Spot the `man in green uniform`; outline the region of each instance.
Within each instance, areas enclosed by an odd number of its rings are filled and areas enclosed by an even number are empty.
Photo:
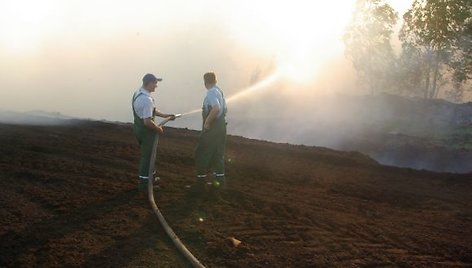
[[[215,173],[212,181],[213,188],[218,191],[225,186],[225,177],[224,158],[226,138],[226,122],[225,117],[227,110],[226,103],[223,92],[217,85],[216,75],[212,72],[204,73],[204,83],[207,90],[206,96],[204,100],[202,109],[203,123],[202,130],[196,150],[195,155],[195,160],[197,172],[197,180],[196,187],[197,191],[203,191],[206,183],[207,172],[211,170]]]
[[[137,90],[133,95],[132,103],[132,107],[134,118],[134,127],[133,125],[134,132],[139,144],[141,153],[139,165],[139,169],[138,190],[144,190],[147,188],[148,180],[154,174],[148,174],[153,145],[156,135],[163,134],[163,130],[161,126],[157,125],[154,120],[155,116],[164,117],[170,117],[175,118],[174,114],[164,114],[157,110],[155,106],[154,99],[150,94],[155,91],[157,87],[157,82],[163,80],[151,74],[146,74],[142,80],[142,87]]]

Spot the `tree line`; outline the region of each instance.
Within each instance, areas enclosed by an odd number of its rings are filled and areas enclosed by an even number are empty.
[[[440,91],[447,99],[458,102],[462,101],[465,91],[471,90],[472,64],[472,0],[414,0],[411,6],[403,16],[403,22],[397,36],[401,43],[401,51],[393,51],[392,40],[400,16],[390,5],[383,0],[357,0],[353,15],[343,37],[346,49],[345,54],[352,62],[361,85],[372,94],[383,92],[408,96],[419,96],[430,99],[439,97]]]

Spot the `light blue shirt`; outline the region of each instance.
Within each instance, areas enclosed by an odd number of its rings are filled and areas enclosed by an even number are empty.
[[[148,118],[152,118],[153,116],[153,112],[155,108],[154,100],[151,95],[150,92],[143,88],[139,88],[133,95],[133,99],[136,98],[133,103],[134,110],[138,116],[142,119]],[[137,98],[135,97],[139,94]]]
[[[210,107],[215,107],[219,108],[219,112],[217,116],[218,119],[222,116],[226,109],[226,103],[223,95],[221,89],[220,89],[216,86],[215,86],[210,89],[208,89],[206,96],[204,100],[203,105],[204,113],[207,114],[209,113]]]

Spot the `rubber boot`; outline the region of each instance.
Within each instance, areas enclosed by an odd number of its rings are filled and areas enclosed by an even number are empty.
[[[147,192],[148,184],[148,179],[146,178],[139,178],[138,181],[138,190],[142,192]],[[153,182],[153,189],[155,190],[160,188],[158,184],[160,177],[154,177]]]
[[[213,188],[219,191],[227,189],[226,188],[226,181],[225,176],[214,176],[213,181]]]
[[[196,182],[192,185],[190,189],[189,196],[194,197],[200,197],[205,194],[206,190],[206,180],[203,178],[197,178]]]
[[[141,192],[146,192],[148,185],[148,179],[141,179],[141,177],[138,181],[138,190]]]
[[[214,177],[212,181],[211,189],[210,194],[210,198],[212,201],[219,202],[224,201],[221,196],[222,192],[225,190],[226,186],[226,181],[224,176],[220,176],[222,177]]]

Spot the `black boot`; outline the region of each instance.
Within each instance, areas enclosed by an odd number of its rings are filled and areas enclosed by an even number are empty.
[[[218,191],[225,190],[226,188],[226,180],[224,176],[215,176],[213,180],[213,188],[217,189]]]
[[[214,177],[214,179],[212,181],[210,193],[210,198],[212,201],[221,202],[226,201],[222,199],[222,193],[226,188],[226,181],[224,176],[220,176],[218,177]]]
[[[199,197],[203,196],[206,192],[206,180],[203,178],[197,178],[197,181],[190,187],[189,196],[192,197]]]

